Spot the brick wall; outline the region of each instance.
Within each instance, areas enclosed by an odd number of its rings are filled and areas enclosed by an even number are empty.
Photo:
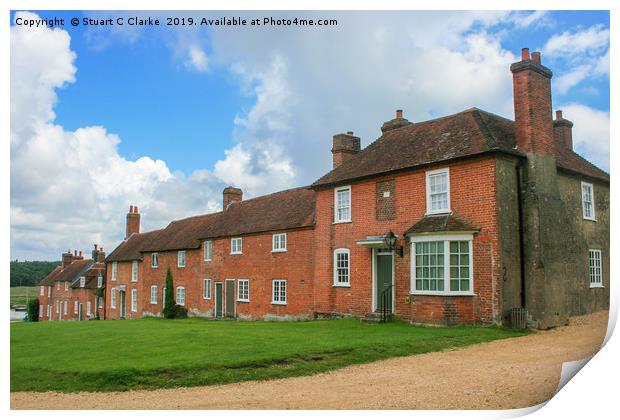
[[[352,222],[334,224],[334,194],[332,188],[320,190],[317,194],[315,240],[315,303],[317,312],[333,312],[363,316],[370,312],[372,307],[372,266],[371,249],[356,244],[357,240],[376,235],[382,235],[391,230],[399,236],[397,245],[404,245],[404,257],[395,255],[394,265],[395,287],[395,311],[397,316],[414,322],[437,323],[491,323],[498,319],[500,297],[497,212],[495,177],[495,158],[487,157],[412,171],[389,177],[377,178],[352,184],[351,203]],[[426,209],[426,170],[440,169],[449,166],[450,172],[451,209],[482,229],[474,236],[473,249],[473,259],[474,297],[410,296],[410,248],[403,238],[403,233],[424,216]],[[350,248],[350,287],[333,287],[333,250],[339,248]],[[382,213],[375,208],[380,203],[378,188],[384,188],[387,182],[394,182],[395,219],[383,220]]]

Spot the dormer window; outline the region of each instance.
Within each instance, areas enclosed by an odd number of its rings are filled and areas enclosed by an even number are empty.
[[[443,169],[435,170],[426,172],[426,192],[427,214],[433,214],[450,213],[450,196],[449,173],[449,168],[445,168]]]

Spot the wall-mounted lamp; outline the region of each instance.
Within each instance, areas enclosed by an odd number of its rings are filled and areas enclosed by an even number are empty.
[[[398,246],[396,245],[397,239],[396,235],[392,232],[394,231],[389,231],[388,233],[384,235],[384,241],[389,251],[396,251],[396,252],[402,259],[404,253],[403,246]]]

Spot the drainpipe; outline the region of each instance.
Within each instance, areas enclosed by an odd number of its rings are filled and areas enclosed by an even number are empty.
[[[525,274],[524,247],[524,223],[523,208],[522,177],[522,165],[520,161],[516,167],[517,193],[518,206],[519,232],[519,250],[520,270],[521,292],[521,307],[525,308],[526,302]]]

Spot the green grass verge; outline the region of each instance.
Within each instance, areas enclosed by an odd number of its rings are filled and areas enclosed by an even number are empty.
[[[364,324],[355,319],[302,322],[240,322],[230,321],[141,319],[132,321],[49,322],[11,324],[11,391],[120,391],[134,389],[150,389],[217,384],[307,375],[355,364],[365,363],[388,358],[436,351],[523,335],[528,333],[497,327],[426,327],[397,322],[376,325]]]
[[[38,286],[34,286],[30,287],[10,287],[10,305],[26,305],[28,299],[32,300],[38,298]]]

